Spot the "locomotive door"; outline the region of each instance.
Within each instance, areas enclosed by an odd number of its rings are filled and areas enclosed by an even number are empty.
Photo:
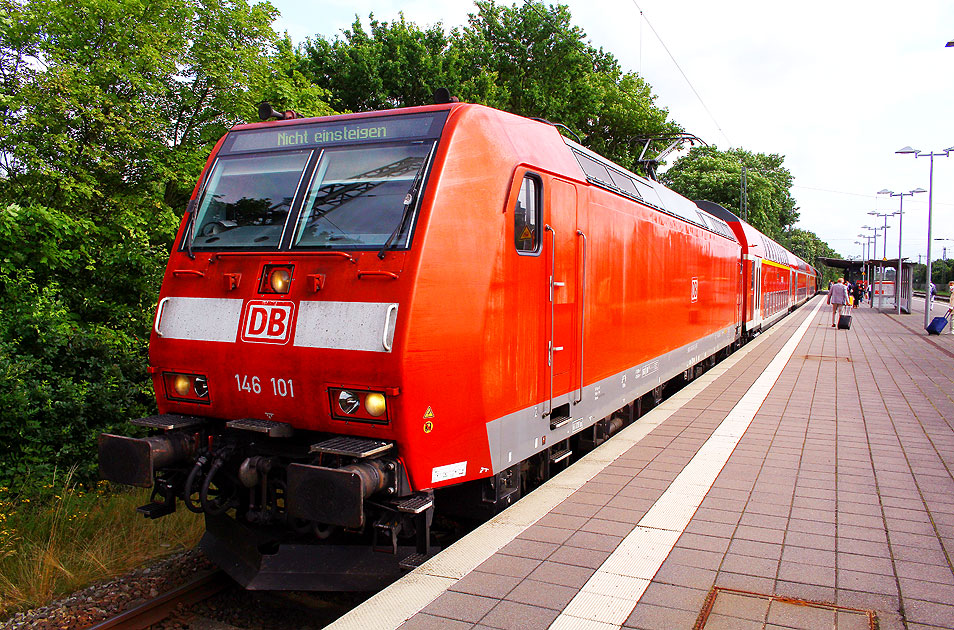
[[[546,306],[546,317],[549,339],[547,354],[548,381],[545,385],[549,402],[546,407],[546,414],[553,411],[553,400],[559,394],[576,389],[579,371],[575,368],[580,334],[578,330],[577,317],[581,237],[578,233],[576,193],[575,187],[565,182],[553,180],[550,187],[545,229],[544,254],[548,259],[549,300]]]

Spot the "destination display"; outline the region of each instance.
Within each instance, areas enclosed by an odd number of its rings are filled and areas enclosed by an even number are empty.
[[[220,153],[237,153],[295,148],[302,148],[353,143],[435,138],[440,135],[447,112],[446,111],[406,116],[388,116],[301,125],[284,125],[271,128],[231,132]]]

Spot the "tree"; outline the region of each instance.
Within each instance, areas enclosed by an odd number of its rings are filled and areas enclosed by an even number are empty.
[[[793,179],[791,174],[783,165],[784,157],[774,154],[755,154],[743,149],[732,149],[723,152],[712,146],[693,148],[687,155],[679,159],[665,173],[662,178],[668,185],[690,199],[715,201],[741,215],[741,189],[742,166],[746,167],[747,191],[746,199],[747,215],[746,220],[762,232],[779,241],[784,241],[786,232],[793,227],[799,216],[791,190]]]
[[[623,73],[617,60],[610,54],[587,43],[584,31],[573,24],[567,6],[548,6],[535,0],[503,7],[490,0],[480,0],[466,27],[445,33],[440,23],[423,29],[401,18],[387,24],[370,17],[370,32],[365,31],[359,19],[338,38],[309,40],[303,48],[308,59],[301,71],[331,94],[330,102],[337,109],[359,111],[429,104],[435,88],[444,87],[463,100],[483,104],[528,117],[538,117],[564,124],[581,136],[587,146],[631,168],[638,151],[635,138],[680,130],[678,126],[666,120],[669,112],[656,106],[650,86],[635,74]]]
[[[297,70],[301,60],[288,39],[280,40],[271,27],[276,10],[267,3],[250,5],[244,0],[69,0],[0,0],[0,313],[0,461],[0,486],[31,469],[39,480],[55,466],[66,467],[84,458],[82,474],[92,475],[95,433],[153,409],[150,380],[146,372],[146,344],[159,284],[180,215],[212,146],[231,125],[253,119],[262,97],[275,98],[277,107],[302,109],[309,114],[330,113],[319,89],[308,84]]]

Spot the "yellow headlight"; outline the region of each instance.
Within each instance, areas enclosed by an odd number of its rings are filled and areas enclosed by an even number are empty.
[[[184,375],[176,375],[174,379],[173,386],[176,392],[181,396],[185,396],[190,393],[191,383],[191,379]]]
[[[269,279],[270,286],[275,293],[286,293],[291,279],[288,270],[283,268],[276,268],[271,273]]]
[[[372,417],[381,417],[386,411],[386,400],[384,395],[379,393],[369,393],[365,399],[365,409]]]

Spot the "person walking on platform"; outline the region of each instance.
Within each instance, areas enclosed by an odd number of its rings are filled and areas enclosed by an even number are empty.
[[[854,291],[854,307],[857,308],[859,307],[864,298],[865,290],[861,283],[859,282],[855,284]]]
[[[837,318],[840,313],[842,308],[848,303],[848,296],[846,287],[843,278],[839,278],[837,282],[830,286],[827,302],[832,306],[832,321],[831,326],[836,328],[837,322]]]

